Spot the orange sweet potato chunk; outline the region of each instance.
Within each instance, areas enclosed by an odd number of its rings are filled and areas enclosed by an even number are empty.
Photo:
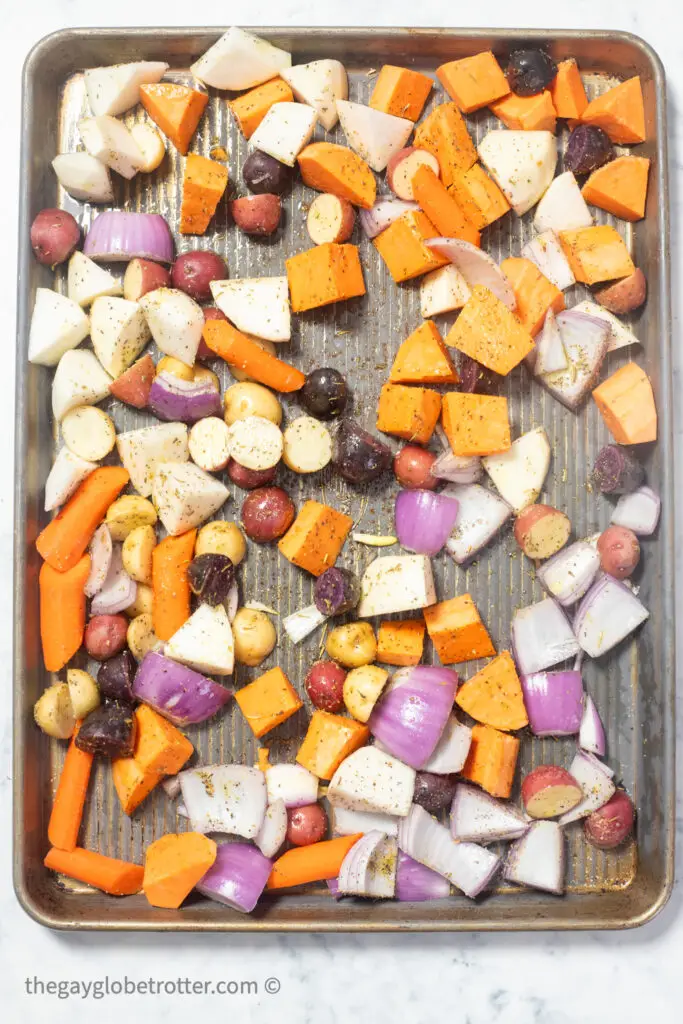
[[[558,235],[561,245],[577,281],[590,285],[628,276],[634,272],[635,268],[623,239],[613,227],[606,225],[598,225],[570,231],[560,231]]]
[[[476,674],[458,689],[455,700],[459,707],[477,721],[504,731],[521,729],[528,724],[528,720],[521,685],[513,659],[508,651],[503,651]]]
[[[414,139],[414,146],[428,150],[436,157],[440,165],[441,179],[447,187],[453,184],[455,173],[459,170],[466,171],[476,163],[478,158],[476,149],[468,131],[467,125],[456,103],[445,103],[436,107],[416,129]]]
[[[571,58],[558,63],[558,72],[556,77],[549,87],[551,97],[558,117],[570,119],[579,119],[588,105],[588,101],[576,61]]]
[[[225,191],[228,181],[228,168],[208,158],[195,154],[191,154],[187,157],[184,175],[181,209],[180,234],[204,234]]]
[[[402,117],[416,122],[419,118],[433,86],[433,82],[428,76],[416,71],[392,65],[384,65],[380,70],[369,103],[371,108],[396,116]]]
[[[511,445],[510,427],[507,401],[506,397],[454,392],[450,392],[442,397],[442,424],[453,453],[460,456],[480,456],[500,453],[508,450]]]
[[[285,674],[279,667],[275,667],[262,675],[235,693],[235,699],[250,726],[255,737],[259,738],[288,719],[302,707],[303,703]]]
[[[458,202],[455,193],[448,191],[429,165],[421,164],[412,178],[411,184],[415,200],[422,210],[435,226],[440,236],[463,239],[476,246],[480,246],[480,233],[466,217]]]
[[[334,565],[353,524],[353,519],[347,515],[317,501],[309,500],[304,503],[291,527],[278,543],[278,547],[283,556],[295,565],[317,576],[321,575],[324,571]]]
[[[513,289],[517,305],[515,314],[533,338],[541,329],[549,309],[556,313],[565,309],[565,302],[563,293],[543,275],[536,265],[526,258],[518,257],[511,257],[501,262],[501,269],[508,279]]]
[[[423,610],[428,633],[443,665],[462,663],[476,659],[495,655],[496,651],[470,594],[464,594],[428,607]]]
[[[633,144],[645,141],[646,137],[644,105],[640,77],[636,76],[619,84],[591,101],[581,116],[581,123],[591,124],[602,128],[615,144]]]
[[[545,131],[555,132],[557,115],[550,92],[545,89],[542,93],[529,97],[521,97],[511,93],[507,96],[491,104],[491,109],[498,118],[511,130]]]
[[[492,52],[485,51],[473,56],[445,63],[437,68],[437,76],[451,98],[461,110],[467,113],[475,111],[506,95],[510,90],[506,77]]]
[[[351,718],[331,714],[321,710],[317,710],[312,713],[307,732],[296,756],[296,761],[320,779],[330,780],[343,760],[356,750],[367,743],[370,735],[369,727]]]
[[[383,432],[395,435],[409,441],[425,444],[429,441],[437,424],[441,410],[441,395],[437,392],[426,388],[387,383],[382,387],[378,406],[377,429]]]
[[[378,646],[377,661],[390,665],[401,666],[410,666],[419,664],[422,658],[426,626],[424,621],[418,620],[384,620],[380,625],[378,633]]]
[[[482,285],[475,285],[471,295],[445,338],[446,345],[456,348],[498,374],[507,375],[533,348],[534,342],[528,330],[503,302]]]
[[[501,189],[486,172],[481,164],[476,164],[468,170],[456,172],[451,188],[468,220],[478,229],[482,230],[497,220],[510,210],[510,205]]]
[[[292,310],[297,313],[366,294],[357,246],[350,244],[325,243],[285,260],[290,292]]]
[[[647,158],[636,156],[622,156],[599,168],[590,175],[583,187],[582,192],[584,199],[589,203],[625,220],[636,221],[644,218],[650,162]]]
[[[174,83],[162,82],[155,84],[144,84],[140,86],[140,99],[143,107],[163,132],[182,154],[186,154],[191,141],[208,101],[208,94]]]
[[[373,205],[376,195],[376,180],[367,163],[346,146],[325,142],[317,142],[306,146],[298,156],[298,163],[304,184],[319,191],[330,193],[361,207],[369,208]]]
[[[398,283],[417,277],[448,263],[448,259],[429,249],[424,243],[426,239],[438,237],[438,232],[427,216],[422,211],[409,211],[397,219],[374,239],[374,244],[387,266],[394,281]]]
[[[294,102],[294,96],[288,84],[282,78],[275,78],[252,89],[228,103],[244,137],[249,139],[274,104],[280,102]]]
[[[635,444],[653,442],[657,437],[657,411],[651,383],[647,375],[636,363],[630,362],[623,366],[593,390],[593,397],[603,418],[615,441],[620,444]]]
[[[391,383],[416,384],[459,384],[459,377],[445,347],[438,329],[432,320],[426,320],[400,346],[391,369],[389,379]]]
[[[510,796],[520,743],[519,739],[487,725],[475,725],[472,730],[471,744],[467,760],[461,772],[464,778],[477,784],[492,796],[506,798]]]

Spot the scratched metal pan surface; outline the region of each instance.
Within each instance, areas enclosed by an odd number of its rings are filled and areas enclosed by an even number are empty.
[[[367,101],[376,69],[386,62],[412,66],[432,75],[437,64],[491,47],[501,58],[515,43],[543,43],[558,58],[576,56],[591,92],[602,91],[615,79],[640,74],[645,98],[648,141],[637,150],[653,160],[646,218],[633,227],[617,222],[649,280],[649,300],[632,324],[643,345],[635,354],[653,379],[660,416],[660,440],[644,453],[649,481],[663,496],[663,520],[656,538],[645,541],[640,593],[652,616],[637,637],[603,660],[586,664],[585,681],[606,722],[609,762],[638,807],[638,845],[607,853],[589,848],[576,825],[567,830],[567,894],[562,898],[504,887],[474,903],[461,896],[420,904],[333,900],[322,887],[263,901],[253,916],[239,915],[213,902],[192,899],[179,911],[152,909],[142,896],[117,900],[56,877],[42,868],[49,812],[64,745],[48,741],[32,722],[32,704],[50,681],[41,665],[35,537],[46,521],[41,499],[55,444],[50,413],[51,372],[26,362],[28,326],[36,286],[52,286],[53,275],[31,258],[28,228],[35,213],[45,206],[76,207],[58,187],[49,162],[56,153],[77,147],[77,121],[85,110],[82,68],[144,58],[169,62],[173,80],[189,82],[188,65],[220,35],[220,29],[156,29],[68,30],[42,40],[27,58],[24,82],[17,364],[15,587],[15,887],[24,909],[47,926],[71,929],[245,930],[464,930],[620,928],[643,924],[665,904],[672,884],[674,820],[674,588],[668,213],[664,73],[657,57],[642,40],[621,33],[422,30],[276,29],[257,31],[292,52],[295,64],[321,57],[340,58],[350,71],[352,99]],[[372,430],[379,388],[399,344],[419,322],[419,284],[394,285],[373,249],[357,231],[367,288],[366,297],[295,317],[294,337],[287,353],[302,370],[332,364],[347,374],[353,394],[353,414]],[[587,486],[590,465],[608,435],[592,402],[573,416],[518,369],[504,381],[515,435],[542,423],[552,441],[553,459],[543,499],[569,511],[577,538],[606,526],[612,506]],[[464,571],[443,556],[435,560],[439,598],[471,591],[499,649],[507,646],[513,609],[540,598],[541,590],[509,531]],[[107,764],[97,765],[85,816],[82,844],[107,854],[141,862],[146,845],[163,833],[185,827],[164,792],[157,790],[129,820],[119,809]],[[213,247],[225,257],[231,277],[283,274],[285,256],[309,248],[304,212],[313,195],[298,183],[286,205],[284,225],[275,242],[252,240],[237,232],[222,207],[205,238],[178,240],[180,248]],[[282,481],[298,503],[310,495],[350,512],[362,532],[391,533],[393,481],[361,493],[330,473],[307,480],[284,471]],[[311,602],[311,580],[269,549],[251,544],[241,575],[242,598],[263,600],[284,614]],[[172,150],[157,173],[117,184],[118,207],[161,212],[176,226],[183,160]],[[234,703],[220,719],[189,730],[202,762],[255,761],[255,744]],[[213,93],[191,150],[208,155],[216,145],[228,149],[232,191],[247,148],[226,107],[226,95]],[[511,214],[490,228],[483,244],[498,259],[517,254],[532,233],[531,214],[519,220]],[[321,634],[297,648],[282,640],[264,668],[279,663],[302,695],[306,667],[319,655]],[[520,773],[541,762],[569,763],[575,743],[522,737]],[[273,761],[291,759],[306,725],[303,711],[268,737]],[[348,542],[341,561],[359,571],[377,554],[374,550]],[[150,418],[116,403],[109,409],[119,430],[141,425]],[[476,139],[498,123],[484,112],[468,119]],[[603,377],[630,358],[630,351],[609,355]],[[238,518],[242,492],[237,491],[222,514]],[[86,227],[97,210],[78,207]],[[258,673],[238,670],[237,686]],[[287,400],[286,417],[297,415],[297,402]],[[431,104],[446,98],[436,87]]]

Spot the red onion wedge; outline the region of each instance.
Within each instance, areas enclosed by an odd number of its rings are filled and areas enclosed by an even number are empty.
[[[386,750],[412,768],[421,769],[434,752],[443,732],[453,705],[454,696],[458,683],[458,674],[451,669],[434,666],[418,666],[399,670],[395,673],[372,712],[368,723],[372,734],[380,741]]]
[[[91,608],[91,615],[110,614],[115,614],[122,611],[135,601],[137,590],[137,583],[128,575],[123,567],[121,544],[113,545],[108,571],[105,579],[97,593],[93,598]]]
[[[583,715],[584,699],[583,683],[580,672],[573,671],[539,672],[520,676],[525,705],[531,730],[537,736],[555,736],[574,735],[578,733]]]
[[[461,771],[467,758],[471,743],[471,728],[461,723],[454,715],[450,715],[447,721],[440,739],[433,753],[422,767],[423,770],[435,774],[451,774]]]
[[[553,311],[550,307],[546,315],[543,327],[536,339],[535,348],[529,355],[531,359],[529,366],[533,373],[537,375],[550,374],[565,370],[568,364],[559,328]]]
[[[310,805],[316,802],[318,798],[318,778],[301,765],[295,764],[277,764],[271,766],[266,773],[266,781],[269,803],[273,803],[277,800],[282,799],[286,808],[292,808]]]
[[[595,318],[570,309],[557,315],[556,320],[567,362],[567,367],[554,373],[539,374],[538,378],[552,395],[572,411],[576,411],[595,384],[608,348],[610,333],[609,325]]]
[[[409,815],[400,821],[398,839],[399,849],[415,860],[441,875],[469,897],[474,898],[488,886],[495,875],[501,863],[501,857],[479,845],[466,842],[455,842],[446,827],[441,824],[419,805],[413,804]]]
[[[441,493],[457,500],[459,505],[457,522],[446,544],[446,550],[458,565],[464,565],[473,559],[493,538],[512,514],[510,506],[501,498],[481,485],[474,483],[448,486]]]
[[[234,581],[228,593],[225,603],[226,612],[229,622],[233,622],[237,613],[239,605],[239,594],[237,582]]]
[[[196,886],[198,891],[209,898],[240,912],[249,913],[254,909],[265,887],[272,868],[272,862],[254,847],[247,843],[224,843],[218,847],[216,861]]]
[[[260,829],[254,840],[255,844],[266,857],[273,857],[279,850],[285,840],[288,820],[286,806],[283,799],[278,799],[267,805],[264,819]]]
[[[563,826],[588,815],[608,802],[616,790],[611,769],[592,754],[582,750],[578,750],[568,770],[580,785],[584,793],[584,799],[576,806],[559,818],[559,824]]]
[[[529,824],[519,810],[512,805],[498,800],[474,786],[459,781],[456,788],[450,811],[450,828],[453,839],[460,841],[473,842],[485,845],[495,842],[516,839],[524,835],[529,828]]]
[[[90,573],[84,587],[85,597],[93,598],[102,588],[107,578],[111,564],[113,552],[112,539],[108,528],[104,522],[96,529],[89,546],[89,552],[91,559]]]
[[[649,613],[630,588],[605,573],[584,596],[574,619],[574,631],[581,648],[591,657],[598,657],[608,652],[632,633],[649,617]]]
[[[425,245],[451,261],[456,267],[470,288],[480,284],[488,289],[511,310],[516,309],[516,299],[510,282],[493,259],[485,252],[467,241],[451,238],[439,237],[425,240]]]
[[[458,514],[458,501],[446,494],[435,493],[429,490],[400,490],[396,498],[395,507],[395,516],[396,532],[401,546],[410,552],[432,556],[437,554],[444,546],[456,522]]]
[[[611,516],[610,523],[630,529],[638,536],[650,536],[656,531],[659,521],[661,509],[661,499],[651,488],[644,486],[631,493],[621,496]]]
[[[539,567],[537,575],[545,590],[563,607],[568,607],[580,599],[588,590],[594,581],[600,568],[600,558],[596,547],[585,541],[579,541],[563,549]]]
[[[159,419],[166,422],[194,423],[209,416],[221,416],[222,408],[220,394],[210,382],[198,381],[185,381],[162,370],[155,377],[151,387],[148,402],[148,409]]]
[[[338,806],[332,806],[330,816],[331,829],[334,835],[353,835],[360,832],[365,833],[375,830],[390,835],[396,836],[398,832],[398,818],[387,814],[366,812],[353,810]]]
[[[193,830],[202,833],[218,832],[239,835],[247,839],[255,839],[263,825],[267,803],[266,783],[263,772],[259,769],[242,765],[229,764],[204,766],[183,771],[179,775],[182,797],[190,818]]]
[[[457,484],[466,484],[475,483],[483,477],[483,467],[481,458],[476,456],[455,456],[449,449],[438,456],[431,468],[432,476]]]
[[[128,262],[136,257],[163,263],[173,263],[174,247],[172,234],[166,221],[161,215],[135,212],[107,211],[96,216],[86,236],[83,249],[85,254],[95,261],[108,262]]]
[[[516,841],[509,849],[504,870],[504,877],[507,881],[559,895],[564,893],[565,859],[564,837],[561,829],[557,822],[546,820],[533,822],[523,837]]]
[[[586,695],[585,700],[584,711],[579,730],[579,744],[582,749],[600,757],[605,755],[606,747],[605,732],[600,716],[593,700],[590,696]]]
[[[511,629],[515,658],[521,674],[529,674],[538,672],[575,657],[579,650],[579,645],[566,617],[559,605],[549,597],[539,602],[518,610],[513,617]]]
[[[215,715],[232,697],[232,691],[220,685],[213,680],[167,658],[159,652],[153,651],[146,654],[138,669],[133,687],[136,698],[152,707],[160,714],[178,726],[200,723]]]
[[[535,237],[522,248],[521,255],[535,264],[544,276],[562,292],[576,283],[575,276],[565,255],[557,235],[554,230],[548,229]]]
[[[371,208],[359,210],[359,217],[362,229],[369,239],[373,239],[388,227],[397,219],[407,212],[420,210],[418,204],[414,202],[404,201],[391,196],[379,196]]]
[[[398,852],[397,839],[382,832],[373,830],[367,833],[352,846],[342,862],[337,880],[339,894],[377,898],[390,898],[394,896]]]
[[[401,850],[398,855],[398,861],[396,877],[395,896],[399,901],[414,902],[445,898],[450,895],[450,884],[446,878],[415,860]]]

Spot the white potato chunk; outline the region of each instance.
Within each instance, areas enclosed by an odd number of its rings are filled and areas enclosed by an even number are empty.
[[[76,250],[71,256],[68,266],[68,280],[67,287],[68,297],[82,307],[88,306],[97,298],[101,296],[120,296],[122,292],[122,286],[111,273],[100,266],[80,251]]]
[[[483,464],[485,469],[501,496],[511,507],[516,515],[536,501],[543,487],[550,463],[550,447],[544,427],[538,427],[528,432],[513,442],[509,450],[501,454],[483,457]]]
[[[93,303],[91,310],[91,337],[94,350],[100,362],[112,377],[117,378],[134,363],[150,339],[151,335],[140,304],[118,297],[98,297]]]
[[[77,347],[90,332],[90,322],[88,317],[77,303],[67,297],[47,288],[37,288],[29,332],[28,360],[32,363],[45,366],[55,366],[66,352]]]
[[[55,418],[59,423],[70,410],[83,405],[95,405],[109,395],[109,387],[112,382],[110,375],[105,371],[94,354],[89,349],[75,349],[67,352],[63,355],[56,369],[52,384],[52,410]]]

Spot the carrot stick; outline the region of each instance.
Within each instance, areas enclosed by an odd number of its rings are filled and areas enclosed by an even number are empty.
[[[81,723],[77,723],[65,759],[56,793],[48,826],[48,839],[51,845],[62,851],[73,851],[76,847],[94,755],[76,747],[75,740]]]
[[[86,601],[83,589],[89,575],[91,560],[89,555],[83,555],[74,567],[64,572],[59,572],[46,562],[42,565],[39,576],[40,606],[40,629],[44,661],[47,671],[54,672],[61,670],[79,649],[82,643],[85,625]]]
[[[44,865],[49,869],[90,885],[112,895],[124,896],[138,893],[142,888],[144,871],[143,867],[124,861],[106,856],[78,847],[71,852],[59,850],[53,847],[49,851],[44,860]]]
[[[280,392],[293,392],[303,387],[306,378],[300,371],[266,352],[226,321],[211,320],[204,325],[203,336],[208,347],[230,365],[240,368],[255,380]]]
[[[187,570],[193,556],[197,531],[193,529],[176,537],[167,537],[154,548],[152,556],[153,616],[154,631],[159,639],[163,641],[169,640],[190,616],[190,589],[187,577]]]
[[[98,468],[83,481],[69,501],[39,535],[36,541],[36,547],[42,558],[58,571],[64,572],[75,566],[87,548],[97,527],[101,522],[109,506],[116,498],[129,481],[129,473],[123,467],[108,466]]]
[[[363,833],[358,833],[312,844],[307,846],[290,849],[275,862],[267,883],[267,889],[285,888],[335,878],[338,874],[345,856],[354,844],[362,837]]]

